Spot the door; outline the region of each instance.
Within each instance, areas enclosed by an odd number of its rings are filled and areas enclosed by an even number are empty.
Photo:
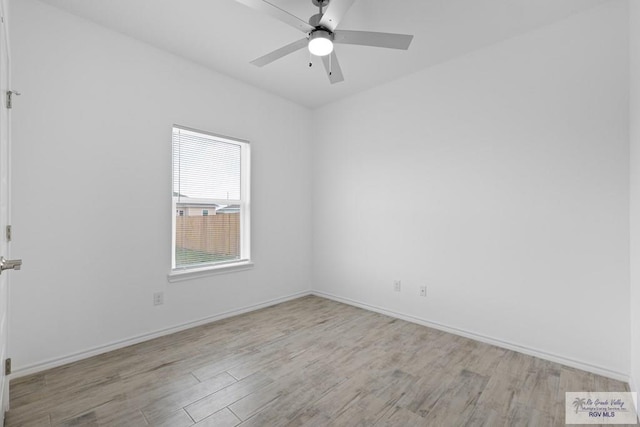
[[[6,228],[9,223],[10,211],[10,188],[9,184],[10,174],[10,138],[9,113],[6,102],[7,91],[10,91],[9,52],[7,22],[7,0],[0,0],[0,134],[0,255],[9,258],[9,241],[7,237]],[[0,270],[0,397],[1,406],[0,411],[0,421],[4,421],[4,412],[8,410],[9,396],[9,382],[5,374],[5,361],[7,357],[9,293],[8,284],[10,272]]]

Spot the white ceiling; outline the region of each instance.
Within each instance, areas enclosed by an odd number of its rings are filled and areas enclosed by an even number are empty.
[[[336,50],[346,81],[330,85],[321,61],[315,61],[313,68],[308,67],[309,55],[306,48],[262,68],[249,64],[251,60],[303,37],[303,33],[270,17],[231,0],[40,0],[195,62],[308,107],[314,108],[472,51],[545,25],[609,0],[358,0],[347,13],[337,29],[363,30],[414,34],[414,39],[408,51],[402,51],[350,45],[337,45]],[[309,0],[269,0],[274,4],[305,20],[318,11]]]

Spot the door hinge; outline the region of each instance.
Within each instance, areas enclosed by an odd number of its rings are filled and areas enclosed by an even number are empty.
[[[11,358],[7,358],[5,361],[5,375],[7,375],[11,374]]]
[[[6,108],[8,109],[12,109],[12,101],[13,95],[20,96],[21,94],[20,92],[14,91],[8,90],[10,91],[6,91]]]
[[[6,239],[9,243],[12,239],[12,227],[11,225],[7,225],[6,228]]]

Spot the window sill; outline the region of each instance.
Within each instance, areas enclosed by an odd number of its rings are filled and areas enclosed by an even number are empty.
[[[251,269],[254,264],[250,261],[240,261],[236,263],[214,266],[210,266],[198,268],[173,270],[168,274],[167,278],[169,283],[184,281],[204,277],[215,275],[224,274],[247,270]]]

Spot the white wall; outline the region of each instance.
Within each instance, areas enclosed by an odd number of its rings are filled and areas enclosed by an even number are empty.
[[[631,237],[631,367],[631,382],[632,391],[640,392],[640,341],[640,76],[640,3],[634,0],[629,0],[630,12],[630,86],[630,177],[630,215]]]
[[[628,31],[627,2],[611,2],[523,36],[484,49],[323,108],[314,115],[321,117],[313,146],[314,290],[523,347],[540,355],[623,379],[629,378],[629,298]],[[393,279],[402,279],[402,293],[392,292]],[[428,285],[428,298],[418,297],[418,285]]]
[[[14,255],[24,258],[24,269],[12,278],[11,356],[18,371],[103,345],[309,290],[311,245],[309,117],[308,110],[33,0],[12,1],[14,70],[14,87],[22,92],[13,111],[13,181]],[[170,284],[166,282],[170,266],[171,222],[171,127],[174,123],[225,135],[248,139],[252,144],[252,178],[253,270]],[[165,291],[165,306],[152,307],[152,293]]]
[[[312,285],[320,292],[503,341],[620,378],[629,373],[629,335],[633,335],[633,375],[639,379],[640,283],[639,243],[632,241],[633,328],[630,332],[629,291],[628,35],[626,2],[612,2],[537,31],[482,50],[321,109],[322,121],[310,150],[310,111],[32,0],[13,1],[14,87],[23,93],[14,109],[13,185],[14,255],[25,258],[24,270],[13,276],[11,353],[16,368],[23,372],[83,351],[305,291]],[[170,258],[170,127],[174,123],[251,140],[253,152],[253,270],[170,284],[166,280]],[[633,80],[632,165],[639,156],[638,83]],[[638,168],[631,168],[632,218],[640,203]],[[152,307],[152,293],[165,291],[165,306]],[[632,30],[637,34],[638,5],[632,2]],[[401,294],[391,291],[394,278],[404,281]],[[418,285],[428,285],[428,298],[417,298]]]

